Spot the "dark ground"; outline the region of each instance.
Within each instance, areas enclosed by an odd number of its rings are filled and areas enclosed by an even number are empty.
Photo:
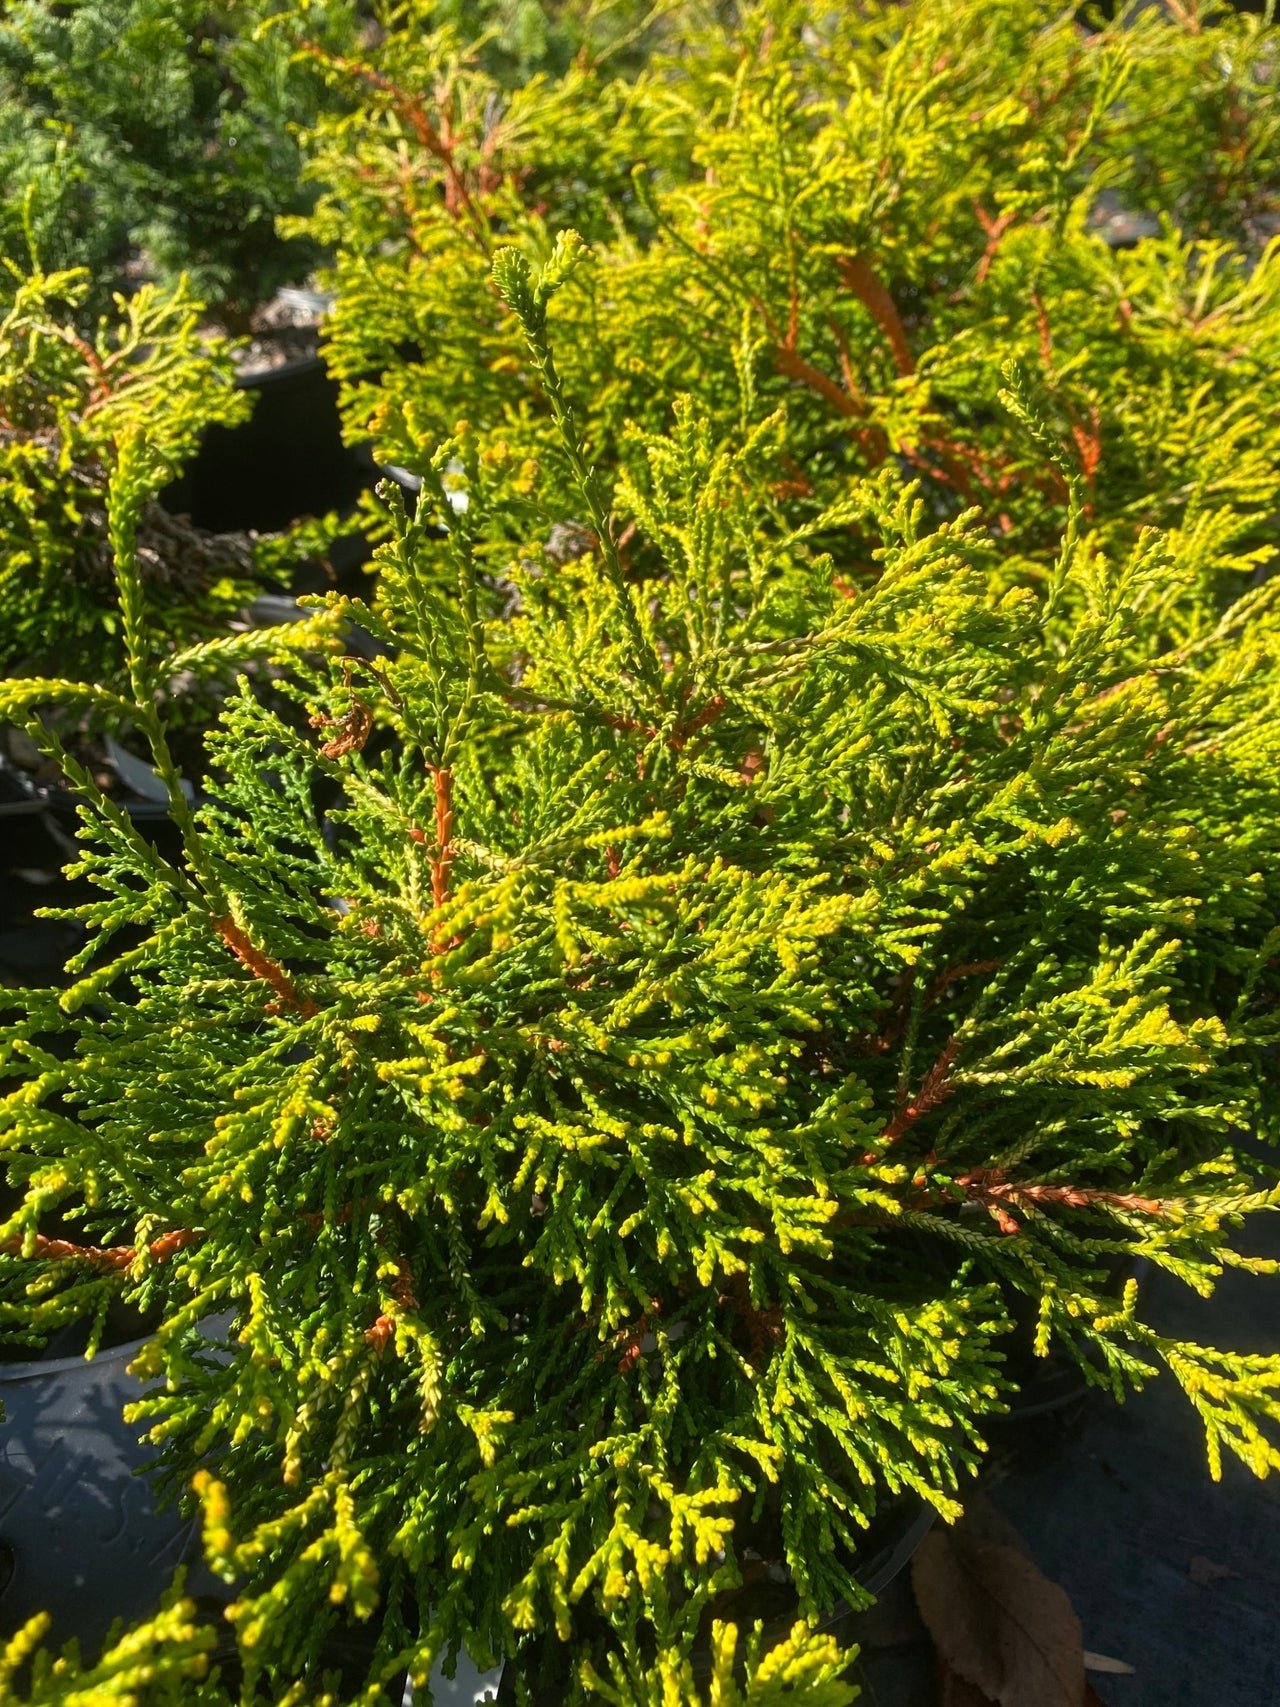
[[[1001,1513],[1014,1524],[1042,1570],[1066,1589],[1081,1620],[1085,1649],[1129,1663],[1133,1675],[1090,1675],[1090,1683],[1107,1707],[1280,1707],[1280,1475],[1261,1483],[1233,1459],[1225,1463],[1220,1484],[1209,1479],[1199,1418],[1171,1376],[1163,1376],[1119,1407],[1100,1397],[1070,1415],[1026,1425],[1019,1450],[993,1470],[985,1488]],[[1273,1352],[1280,1348],[1280,1277],[1230,1274],[1210,1301],[1201,1300],[1164,1275],[1150,1280],[1145,1313],[1159,1330],[1182,1339],[1244,1351]],[[903,1573],[864,1622],[861,1707],[936,1707],[933,1660]],[[1279,1220],[1255,1236],[1249,1248],[1280,1256]]]

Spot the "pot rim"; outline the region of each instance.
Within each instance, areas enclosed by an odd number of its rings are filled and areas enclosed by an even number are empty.
[[[132,1360],[150,1341],[151,1336],[145,1336],[97,1351],[91,1358],[83,1354],[53,1359],[31,1359],[20,1363],[0,1364],[0,1386],[78,1371],[90,1371],[97,1364]]]
[[[319,353],[297,357],[274,366],[245,369],[237,373],[234,383],[236,389],[248,389],[259,390],[278,381],[284,381],[318,369],[327,371],[327,365],[321,355]]]

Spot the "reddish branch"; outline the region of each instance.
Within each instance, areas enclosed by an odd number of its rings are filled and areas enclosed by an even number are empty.
[[[900,314],[890,294],[865,257],[841,257],[836,265],[841,278],[869,311],[889,343],[899,373],[904,376],[914,374],[916,367]]]
[[[902,1105],[881,1135],[880,1143],[887,1146],[895,1143],[914,1122],[929,1113],[954,1093],[955,1088],[950,1078],[950,1071],[958,1046],[958,1041],[954,1036],[946,1044],[924,1080],[916,1096]],[[872,1152],[868,1159],[877,1159]]]
[[[435,840],[430,858],[433,904],[438,909],[449,900],[449,871],[456,854],[452,839],[454,819],[452,790],[454,773],[446,767],[430,768],[435,794]],[[429,846],[429,837],[420,827],[412,826],[409,831],[410,839],[420,845]],[[438,953],[458,945],[460,939],[456,937],[447,942],[433,942],[433,951]],[[429,999],[419,994],[419,1000]]]
[[[958,1178],[957,1182],[969,1200],[980,1202],[991,1209],[1001,1232],[1016,1235],[1021,1226],[1004,1204],[1082,1208],[1102,1205],[1158,1217],[1164,1215],[1165,1209],[1161,1201],[1136,1195],[1091,1188],[1010,1182],[1005,1179],[1001,1169],[978,1169]]]
[[[921,1012],[928,1011],[942,994],[954,983],[961,979],[984,974],[997,970],[1001,964],[1000,960],[994,959],[980,962],[967,963],[945,968],[937,973],[926,987],[921,1004]],[[898,1011],[892,1023],[863,1047],[877,1054],[886,1053],[905,1031],[911,1008],[911,986],[899,1005]]]
[[[777,1305],[761,1309],[753,1304],[745,1276],[740,1273],[734,1276],[728,1291],[719,1295],[718,1304],[728,1306],[745,1326],[748,1338],[748,1360],[755,1367],[761,1367],[767,1359],[771,1347],[781,1339],[783,1330],[781,1309]]]
[[[1101,452],[1100,415],[1096,405],[1091,405],[1089,424],[1085,425],[1072,405],[1063,398],[1063,406],[1067,415],[1070,430],[1086,485],[1091,495]],[[1052,335],[1046,307],[1039,293],[1032,293],[1032,301],[1036,311],[1041,358],[1050,382],[1056,382]],[[1092,497],[1084,506],[1086,515],[1092,514]]]
[[[1091,489],[1101,453],[1100,422],[1100,413],[1096,405],[1090,405],[1090,417],[1088,426],[1083,425],[1073,411],[1070,424],[1071,432],[1086,482]]]
[[[801,355],[797,347],[799,314],[793,293],[787,331],[784,335],[757,297],[752,300],[774,339],[773,360],[779,372],[805,385],[845,419],[862,423],[852,430],[870,465],[879,466],[888,454],[888,439],[882,427],[867,419],[871,408],[855,381],[847,343],[837,323],[829,319],[828,324],[840,353],[843,387]],[[957,490],[968,503],[975,499],[974,479],[988,491],[1003,494],[1013,478],[1011,474],[992,474],[977,449],[930,436],[924,446],[938,461],[933,461],[908,444],[900,448],[925,475]],[[916,365],[899,311],[890,294],[865,257],[842,258],[836,263],[841,278],[868,310],[886,338],[900,375],[915,374]],[[979,277],[984,276],[1010,218],[1003,216],[991,220],[979,206],[978,215],[988,233],[988,254],[980,264]]]
[[[775,365],[784,376],[798,380],[823,398],[840,414],[849,418],[858,418],[865,413],[864,407],[856,397],[851,396],[837,383],[806,360],[793,348],[783,341],[775,343],[773,354]]]
[[[441,767],[432,771],[435,795],[435,817],[436,843],[432,863],[432,888],[434,905],[438,908],[444,905],[449,897],[449,872],[455,853],[452,843],[452,835],[454,819],[452,797],[453,773],[449,768]]]
[[[665,744],[674,751],[682,751],[691,735],[715,722],[727,707],[727,702],[723,695],[716,694],[696,713],[676,725],[675,729],[665,739]],[[657,728],[631,716],[607,712],[602,714],[604,722],[610,727],[629,733],[640,733],[650,740],[658,739],[661,733]]]
[[[90,394],[84,414],[88,414],[112,396],[112,388],[108,378],[106,365],[92,345],[71,328],[59,328],[60,336],[75,348],[93,373],[95,382]]]
[[[1166,0],[1168,10],[1173,13],[1175,19],[1193,34],[1200,34],[1202,26],[1197,13],[1196,0]]]
[[[623,1353],[616,1366],[620,1373],[627,1374],[638,1363],[643,1354],[643,1341],[650,1332],[653,1318],[661,1314],[662,1305],[659,1299],[651,1298],[649,1310],[642,1313],[632,1327],[623,1331],[618,1337],[624,1347]]]
[[[1032,300],[1036,314],[1040,355],[1047,374],[1052,379],[1055,373],[1054,358],[1051,331],[1046,308],[1042,298],[1038,292],[1032,292]]]
[[[785,332],[758,297],[751,298],[773,341],[772,358],[779,373],[805,386],[847,422],[870,466],[879,466],[888,454],[888,440],[883,428],[870,418],[872,407],[856,382],[846,339],[834,318],[826,322],[839,350],[843,386],[809,360],[799,350],[799,304],[793,288]],[[1018,477],[1008,466],[1008,457],[990,456],[978,448],[929,434],[918,447],[904,443],[900,450],[924,475],[957,491],[967,503],[977,500],[977,486],[992,498],[1003,498]],[[867,309],[888,342],[897,371],[905,377],[916,373],[916,365],[901,315],[890,293],[864,256],[839,258],[836,265],[841,279]],[[1065,403],[1071,435],[1087,486],[1091,490],[1101,454],[1100,416],[1092,406],[1087,421]],[[975,201],[974,211],[988,238],[977,268],[977,282],[983,280],[1014,215],[991,216]],[[1052,339],[1043,303],[1035,297],[1041,354],[1051,383],[1054,377]],[[1049,491],[1065,497],[1065,480],[1056,470],[1051,470]],[[792,480],[777,488],[780,493],[803,489]],[[624,721],[617,725],[656,733],[637,723]],[[1043,488],[1046,476],[1037,476],[1032,483]],[[1086,501],[1086,513],[1091,513],[1091,498]]]
[[[246,934],[230,916],[213,919],[214,927],[228,948],[254,975],[268,983],[276,995],[278,1007],[297,1012],[304,1018],[309,1018],[318,1010],[310,999],[301,997],[290,977],[280,965],[255,946]]]
[[[772,357],[777,370],[786,377],[796,380],[821,397],[838,413],[847,419],[865,420],[869,405],[854,381],[846,347],[837,329],[833,327],[840,352],[847,390],[801,356],[797,347],[799,326],[797,294],[793,288],[790,300],[787,332],[783,333],[758,296],[751,299],[773,339]],[[868,460],[878,466],[887,453],[887,443],[880,428],[868,423],[854,431]]]
[[[357,1205],[348,1201],[338,1206],[328,1223],[335,1226],[349,1223],[356,1208],[363,1209],[370,1205],[373,1199],[361,1199]],[[313,1211],[302,1211],[299,1218],[307,1229],[313,1234],[319,1231],[326,1223],[327,1218],[325,1212]]]
[[[80,1245],[73,1242],[36,1235],[30,1254],[36,1260],[84,1260],[98,1267],[114,1270],[125,1270],[132,1266],[139,1253],[133,1246],[100,1247]],[[204,1237],[202,1233],[188,1229],[176,1229],[153,1241],[146,1249],[152,1261],[161,1262]],[[8,1254],[27,1255],[22,1237],[15,1237],[4,1244],[3,1248]]]
[[[610,727],[629,733],[640,733],[652,740],[658,738],[659,732],[655,727],[644,723],[640,720],[626,715],[605,712],[602,720]]]
[[[976,199],[973,204],[974,210],[986,236],[986,245],[975,274],[975,283],[980,284],[984,281],[994,260],[1004,235],[1017,216],[1012,211],[998,216],[989,215]]]
[[[691,735],[715,722],[725,710],[727,703],[723,695],[716,694],[699,711],[679,725],[669,738],[668,744],[676,750],[682,749]]]
[[[300,48],[303,53],[359,78],[390,97],[398,115],[411,129],[420,146],[442,166],[445,176],[445,203],[447,211],[456,216],[459,211],[465,212],[476,234],[484,239],[487,229],[487,223],[466,184],[455,157],[455,140],[446,125],[443,131],[433,124],[421,99],[405,90],[381,73],[360,62],[328,53],[316,44],[305,41]]]
[[[961,979],[988,973],[999,969],[1002,962],[998,959],[991,959],[978,962],[966,963],[944,969],[935,975],[925,990],[924,1005],[927,1009],[953,983]]]
[[[391,1294],[397,1305],[403,1310],[412,1311],[418,1309],[418,1302],[413,1288],[411,1268],[403,1258],[398,1261],[397,1273],[391,1287]],[[379,1355],[394,1335],[396,1322],[393,1316],[383,1313],[365,1333],[365,1337],[374,1347]]]

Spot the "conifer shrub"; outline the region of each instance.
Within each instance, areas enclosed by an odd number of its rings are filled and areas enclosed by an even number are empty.
[[[1090,30],[1050,0],[922,0],[828,8],[769,0],[723,9],[676,7],[638,70],[588,58],[508,92],[457,36],[430,32],[430,6],[395,13],[377,50],[337,75],[351,112],[321,121],[307,148],[321,194],[308,230],[336,255],[327,360],[344,381],[348,429],[402,467],[467,419],[483,452],[508,448],[512,482],[554,442],[555,427],[536,380],[519,361],[520,330],[487,282],[493,247],[513,240],[544,256],[558,228],[579,228],[597,256],[557,301],[558,350],[592,456],[637,477],[630,424],[661,431],[680,391],[725,432],[738,406],[735,365],[750,352],[762,410],[786,403],[788,429],[770,482],[789,515],[811,520],[858,479],[892,462],[919,479],[928,513],[938,519],[981,505],[1009,584],[1042,582],[1054,563],[1076,479],[1086,532],[1123,556],[1146,525],[1164,529],[1199,589],[1165,614],[1176,644],[1269,561],[1280,465],[1275,352],[1280,315],[1274,26],[1218,8],[1123,8],[1115,21]],[[1001,368],[1016,358],[1068,453],[1065,468],[1047,466],[1027,427],[998,404]],[[843,571],[862,573],[865,541],[852,529],[829,543]],[[1121,251],[1104,240],[1134,215],[1149,235]]]
[[[158,497],[195,452],[201,433],[211,425],[231,426],[248,418],[252,399],[234,385],[234,363],[225,339],[208,340],[197,331],[201,307],[188,286],[144,286],[87,334],[79,331],[75,314],[91,284],[86,270],[24,274],[14,268],[0,284],[0,676],[57,675],[114,688],[124,675],[125,643],[115,584],[106,496],[121,442],[146,431],[146,492],[137,516],[137,549],[143,616],[157,642],[176,657],[187,644],[223,634],[223,652],[197,653],[223,669],[282,640],[275,630],[237,638],[228,634],[228,621],[260,591],[266,569],[247,534],[211,535],[163,507]]]
[[[225,5],[198,0],[77,0],[62,6],[46,0],[13,0],[0,23],[0,253],[25,261],[32,245],[48,270],[85,266],[90,271],[89,318],[110,308],[111,294],[140,264],[145,277],[172,286],[183,274],[229,328],[243,331],[249,314],[282,284],[304,278],[319,256],[306,239],[281,240],[275,229],[276,216],[306,210],[293,126],[315,121],[319,91],[316,79],[291,62],[289,45],[261,27],[276,8],[262,0],[234,0]],[[329,40],[345,41],[355,27],[354,6],[333,0],[310,8],[313,29]]]
[[[953,1517],[1005,1398],[1013,1316],[1117,1396],[1161,1370],[1183,1386],[1218,1474],[1225,1453],[1262,1475],[1279,1463],[1280,1359],[1172,1341],[1149,1322],[1122,1265],[1136,1257],[1205,1293],[1226,1265],[1265,1269],[1236,1244],[1244,1216],[1278,1202],[1260,1090],[1276,1035],[1279,637],[1270,586],[1251,591],[1180,647],[1163,640],[1170,588],[1197,584],[1182,536],[1145,531],[1122,557],[1102,552],[1077,499],[1046,577],[1003,587],[1000,539],[974,510],[939,520],[892,462],[799,517],[773,490],[791,419],[761,400],[762,352],[742,351],[728,430],[685,396],[663,432],[637,426],[624,472],[595,466],[549,309],[583,273],[582,240],[566,235],[542,269],[505,247],[491,274],[557,432],[532,469],[469,427],[437,448],[413,514],[390,487],[378,602],[327,601],[384,642],[378,659],[296,660],[276,686],[307,718],[282,715],[246,685],[209,736],[209,798],[186,802],[155,703],[166,660],[145,623],[135,541],[148,487],[142,446],[126,442],[111,493],[130,715],[168,786],[185,856],[167,863],[35,724],[82,790],[90,939],[65,990],[4,993],[0,1143],[18,1203],[0,1228],[1,1326],[20,1339],[125,1296],[164,1318],[135,1368],[164,1379],[132,1412],[202,1504],[207,1557],[238,1589],[230,1612],[253,1686],[302,1676],[337,1620],[381,1618],[373,1681],[463,1644],[481,1664],[511,1654],[520,1683],[630,1707],[725,1695],[740,1639],[722,1620],[750,1547],[790,1573],[799,1621],[791,1646],[755,1649],[740,1699],[850,1700],[836,1655],[804,1627],[858,1589],[858,1541],[874,1514],[909,1496]],[[1053,470],[1070,458],[1013,369],[1003,403]],[[85,686],[16,682],[0,687],[0,716],[58,691],[79,702]],[[868,555],[856,585],[829,544],[856,531]]]
[[[92,281],[84,308],[88,321],[110,308],[112,292],[142,277],[170,286],[184,275],[224,329],[242,333],[280,285],[302,283],[325,254],[311,234],[299,228],[282,235],[276,222],[308,213],[314,193],[304,180],[297,136],[333,104],[314,55],[348,56],[378,41],[382,26],[362,0],[308,0],[302,9],[307,52],[296,54],[294,37],[278,26],[286,0],[71,0],[12,0],[0,21],[0,254],[25,263],[33,249],[47,271],[86,266]],[[504,86],[519,85],[543,69],[559,74],[584,50],[621,66],[636,63],[646,39],[646,9],[630,1],[432,0],[430,20],[476,40],[487,70]]]

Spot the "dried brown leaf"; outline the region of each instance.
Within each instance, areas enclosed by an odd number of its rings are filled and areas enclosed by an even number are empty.
[[[1080,1624],[1063,1589],[1049,1580],[1025,1554],[1006,1544],[970,1544],[962,1532],[934,1532],[925,1538],[913,1561],[913,1585],[922,1618],[929,1630],[943,1666],[982,1691],[998,1707],[1084,1707],[1086,1687]]]
[[[940,1660],[939,1670],[938,1707],[992,1707],[990,1699],[983,1691],[959,1676]]]

